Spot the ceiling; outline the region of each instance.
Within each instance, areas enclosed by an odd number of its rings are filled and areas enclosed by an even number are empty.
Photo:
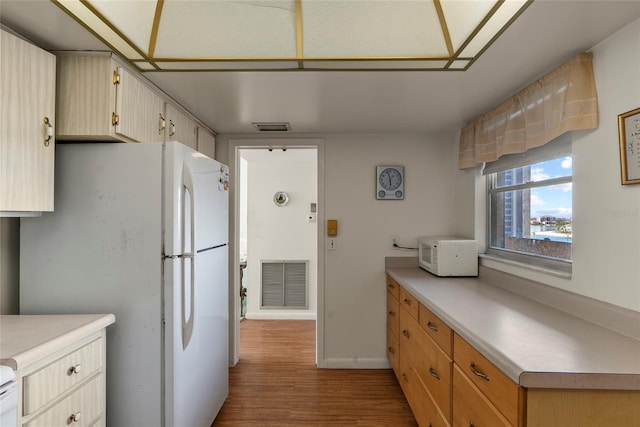
[[[145,76],[218,133],[257,133],[251,122],[290,122],[293,133],[451,133],[536,79],[581,52],[589,49],[621,28],[640,17],[640,0],[537,0],[465,71],[251,71],[145,72]],[[107,50],[106,46],[49,0],[1,0],[0,5],[0,22],[48,50]]]

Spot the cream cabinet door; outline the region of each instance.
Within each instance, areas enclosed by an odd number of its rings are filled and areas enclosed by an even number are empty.
[[[194,120],[171,103],[166,103],[166,115],[167,123],[165,133],[165,141],[177,141],[194,149],[197,149],[196,134],[196,125]]]
[[[5,31],[0,32],[0,211],[54,211],[54,163],[55,143],[53,135],[55,120],[55,56]]]
[[[201,153],[206,155],[212,159],[215,159],[215,136],[205,128],[198,127],[197,132],[197,150]]]
[[[119,82],[116,86],[116,105],[114,121],[116,135],[117,134],[138,142],[162,142],[164,138],[164,121],[162,115],[164,107],[164,100],[143,83],[130,72],[122,67],[117,67]]]

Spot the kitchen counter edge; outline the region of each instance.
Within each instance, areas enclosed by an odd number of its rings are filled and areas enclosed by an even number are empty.
[[[484,299],[497,296],[495,303],[500,305],[500,300],[503,296],[510,301],[521,299],[526,306],[541,304],[522,296],[512,293],[477,278],[442,278],[434,276],[416,267],[404,268],[386,268],[385,272],[413,295],[421,303],[451,327],[459,335],[479,351],[512,380],[523,387],[532,388],[585,389],[620,390],[640,390],[640,369],[636,372],[619,372],[612,368],[610,372],[577,372],[557,370],[554,366],[533,371],[524,367],[527,361],[514,360],[505,354],[502,350],[491,343],[492,338],[473,331],[473,326],[469,320],[461,321],[446,307],[442,307],[423,289],[418,289],[415,284],[441,283],[448,280],[447,286],[453,286],[458,297],[466,293],[471,298],[476,298],[479,291]],[[602,328],[582,319],[587,328]],[[569,314],[565,314],[574,321],[581,321]],[[515,304],[509,304],[508,310],[514,310]],[[640,341],[629,339],[637,342],[640,351]],[[545,309],[556,310],[545,305]],[[619,335],[616,331],[611,331],[611,334]]]
[[[114,323],[116,319],[114,314],[72,314],[68,315],[0,315],[0,365],[6,365],[15,370],[21,369],[45,355],[51,354],[75,342],[79,339],[97,332]]]

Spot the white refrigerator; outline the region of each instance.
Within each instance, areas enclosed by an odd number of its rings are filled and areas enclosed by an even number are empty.
[[[115,313],[116,323],[107,329],[107,425],[122,427],[210,427],[228,394],[228,167],[176,142],[127,144],[115,143],[88,143],[58,144],[56,148],[55,211],[21,221],[20,240],[20,314],[89,313]]]

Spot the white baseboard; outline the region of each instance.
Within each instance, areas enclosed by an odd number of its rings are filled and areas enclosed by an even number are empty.
[[[298,312],[284,313],[280,311],[271,313],[269,312],[258,312],[246,313],[245,318],[252,320],[316,320],[316,313],[306,312]]]
[[[342,358],[323,359],[318,365],[319,368],[336,369],[391,369],[391,366],[388,359],[366,359],[352,358],[350,359]]]

